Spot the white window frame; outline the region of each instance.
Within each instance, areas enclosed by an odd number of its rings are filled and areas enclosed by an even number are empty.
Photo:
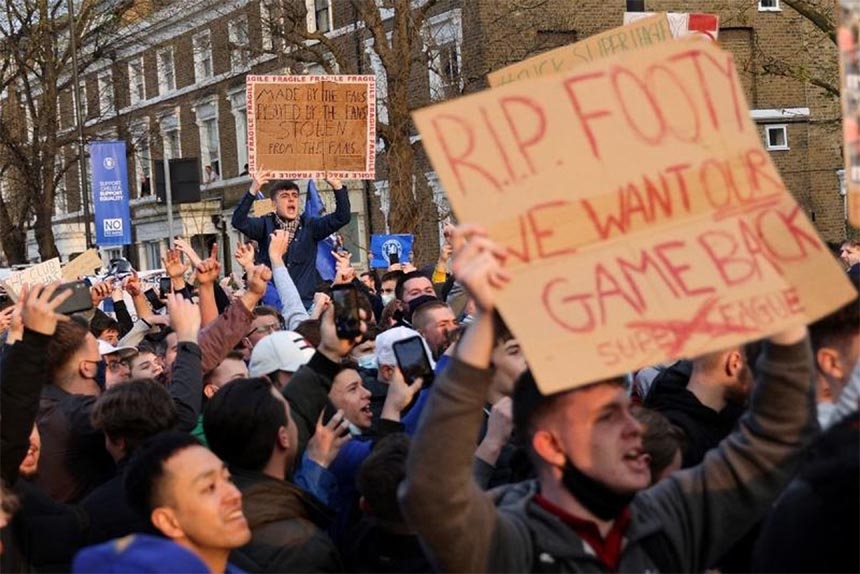
[[[228,22],[228,37],[230,44],[230,56],[231,70],[235,72],[246,70],[249,66],[250,55],[249,50],[250,43],[249,38],[248,20],[246,14],[241,16]]]
[[[131,105],[147,100],[146,93],[146,83],[144,61],[143,55],[132,59],[128,63],[129,97],[129,101]],[[138,87],[141,93],[139,93]]]
[[[460,9],[454,9],[428,19],[423,30],[425,50],[428,55],[428,76],[431,100],[436,101],[445,99],[449,96],[448,91],[453,84],[441,75],[438,71],[441,66],[441,53],[437,48],[453,44],[457,62],[457,77],[454,79],[458,93],[463,90],[462,64],[462,47],[463,43],[462,30],[462,17]]]
[[[764,12],[771,11],[781,11],[780,0],[758,0],[758,11]]]
[[[221,154],[218,103],[215,97],[198,102],[192,109],[195,115],[195,122],[198,128],[200,156],[201,182],[205,181],[205,166],[212,165],[221,178],[223,174],[223,164],[221,160]],[[211,150],[210,131],[214,127],[214,141],[217,149]]]
[[[177,90],[175,59],[174,58],[174,50],[172,46],[157,50],[156,54],[159,91],[160,96]],[[168,77],[167,65],[165,62],[165,56],[169,56],[170,73]]]
[[[150,126],[148,118],[144,121],[135,123],[130,126],[130,132],[133,144],[133,154],[135,169],[135,197],[140,198],[154,195],[154,183],[152,175],[153,167],[150,140]],[[141,191],[141,182],[148,177],[150,187],[148,195],[145,196]]]
[[[317,22],[317,9],[316,5],[317,1],[326,3],[326,7],[324,8],[327,12],[328,25],[328,29],[321,32],[325,34],[334,30],[333,10],[332,1],[330,0],[305,0],[307,11],[306,23],[308,31],[312,33],[320,31]]]
[[[181,125],[179,111],[178,109],[159,116],[159,126],[162,139],[162,149],[163,157],[167,159],[174,159],[182,157],[181,141]],[[175,150],[173,145],[168,146],[167,144],[174,141],[176,142]],[[175,133],[175,138],[171,135]],[[154,186],[154,179],[152,183]]]
[[[765,137],[765,145],[767,150],[772,151],[785,151],[790,149],[789,145],[787,125],[785,124],[767,124],[764,129]],[[770,133],[780,131],[783,133],[784,144],[772,145],[771,140]]]
[[[112,80],[112,75],[110,67],[99,72],[97,76],[97,83],[99,98],[99,113],[101,117],[116,114],[116,105],[115,92]]]
[[[214,75],[214,65],[212,53],[211,32],[207,29],[195,34],[192,38],[192,47],[194,66],[194,73],[196,82],[210,78]]]
[[[161,240],[142,241],[143,252],[144,250],[143,257],[148,270],[153,270],[161,267],[161,255],[164,244],[165,243]]]
[[[240,172],[248,161],[247,132],[247,107],[246,92],[243,86],[238,89],[228,93],[228,97],[231,107],[231,112],[234,117],[237,164]]]
[[[274,20],[274,16],[272,14],[272,5],[273,0],[260,0],[260,13],[261,31],[262,49],[270,51],[274,49],[274,44],[272,34],[272,28]]]

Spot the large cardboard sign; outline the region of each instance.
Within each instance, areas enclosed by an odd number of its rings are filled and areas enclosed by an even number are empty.
[[[273,170],[275,178],[305,179],[325,177],[326,172],[341,179],[373,179],[375,171],[376,139],[376,85],[374,76],[349,76],[343,75],[321,76],[308,75],[294,76],[270,76],[248,75],[246,83],[249,160],[250,173],[260,170]]]
[[[709,41],[674,41],[580,67],[569,73],[514,83],[418,111],[414,116],[424,144],[459,221],[481,224],[507,251],[512,280],[500,293],[499,310],[519,339],[542,390],[559,391],[681,356],[693,356],[761,337],[822,316],[855,296],[847,278],[782,182],[751,121],[732,56]]]
[[[79,255],[62,267],[61,271],[63,280],[68,282],[77,280],[81,276],[91,275],[97,269],[101,268],[103,263],[98,254],[98,249],[91,248]]]
[[[41,284],[48,284],[62,279],[61,267],[59,258],[54,258],[45,262],[37,264],[12,274],[3,282],[6,290],[12,300],[17,301],[22,287],[25,283],[30,285]]]
[[[679,38],[696,37],[713,41],[717,41],[719,34],[719,16],[715,14],[699,13],[682,13],[670,12],[665,14],[668,18],[669,25],[673,38]],[[626,12],[623,19],[624,25],[629,25],[651,17],[657,13],[651,12]]]
[[[613,29],[589,37],[582,41],[546,52],[488,74],[488,81],[491,87],[495,87],[518,81],[571,70],[578,66],[621,53],[638,50],[673,39],[665,12],[640,19],[630,25]]]
[[[842,184],[843,190],[847,197],[847,212],[850,223],[856,227],[860,227],[860,4],[843,2],[840,8],[841,16],[840,26],[837,31],[837,43],[839,48],[843,134],[844,139],[843,148],[845,167]]]

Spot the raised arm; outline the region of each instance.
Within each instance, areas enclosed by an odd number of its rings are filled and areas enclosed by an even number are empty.
[[[213,243],[209,259],[199,261],[196,265],[196,273],[198,284],[199,301],[202,325],[208,325],[217,318],[219,314],[215,293],[215,285],[220,275],[221,266],[217,258],[217,243]]]
[[[167,305],[172,327],[177,336],[177,352],[168,389],[177,408],[178,418],[177,429],[190,432],[195,427],[202,408],[202,388],[201,351],[197,342],[201,323],[199,308],[192,301],[185,299],[179,295],[171,293],[167,297]]]
[[[351,210],[348,190],[339,179],[328,176],[325,181],[333,188],[336,204],[334,212],[319,218],[312,218],[308,222],[313,238],[318,241],[328,236],[349,223],[351,216]]]
[[[289,238],[284,230],[277,230],[270,235],[269,250],[269,256],[272,266],[273,280],[282,306],[281,313],[284,318],[287,330],[292,330],[303,321],[310,318],[302,302],[301,297],[290,274],[284,263],[284,256],[288,250]]]
[[[233,212],[231,223],[233,227],[247,236],[248,238],[260,241],[265,237],[266,230],[263,218],[249,216],[250,211],[260,189],[270,179],[270,173],[267,171],[259,171],[253,175],[252,184],[247,193],[243,195]]]

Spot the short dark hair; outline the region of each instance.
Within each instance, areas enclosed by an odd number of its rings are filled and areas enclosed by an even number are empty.
[[[404,271],[400,270],[391,270],[393,271],[388,271],[381,276],[380,283],[392,280],[398,281],[405,273]]]
[[[171,396],[164,386],[150,379],[139,379],[115,385],[106,390],[95,402],[91,415],[91,421],[94,428],[102,430],[111,440],[124,439],[126,446],[126,453],[130,454],[147,439],[161,432],[172,429],[177,421],[177,411]]]
[[[856,297],[852,301],[813,323],[809,326],[810,335],[813,351],[817,352],[821,348],[825,346],[842,346],[851,336],[860,332],[860,306]]]
[[[56,330],[48,342],[46,353],[46,359],[49,373],[52,381],[71,358],[75,354],[85,345],[88,328],[76,320],[57,322]]]
[[[308,319],[301,322],[294,330],[297,333],[301,335],[315,348],[319,346],[321,342],[321,324],[319,319]]]
[[[220,389],[206,404],[203,414],[203,427],[210,449],[231,467],[255,471],[261,470],[269,461],[280,427],[287,426],[288,421],[283,404],[272,395],[273,385],[269,379],[261,377],[233,380]]]
[[[405,286],[405,283],[413,279],[420,278],[431,279],[426,274],[418,270],[415,270],[404,274],[398,278],[396,287],[395,288],[395,296],[397,299],[402,301],[403,294]]]
[[[643,449],[651,456],[649,465],[652,476],[652,484],[656,481],[657,477],[671,464],[677,452],[684,449],[686,441],[684,433],[680,428],[675,426],[660,412],[638,405],[633,405],[632,413],[636,420],[644,426],[642,437]]]
[[[112,330],[119,332],[120,328],[119,324],[116,320],[102,312],[103,313],[96,313],[90,323],[90,332],[97,338],[102,335],[105,331]]]
[[[269,184],[269,195],[270,199],[274,199],[279,191],[284,190],[294,190],[298,192],[300,191],[299,187],[294,181],[290,180],[275,180]]]
[[[124,485],[127,503],[145,522],[150,523],[152,510],[164,504],[163,488],[165,477],[164,464],[177,453],[192,446],[202,446],[199,440],[189,433],[169,431],[152,436],[138,448],[132,457],[126,470]]]
[[[496,308],[493,312],[493,318],[495,337],[496,345],[503,344],[510,340],[516,338]]]
[[[374,516],[383,523],[400,524],[404,522],[397,496],[398,487],[406,475],[406,461],[410,445],[410,437],[403,433],[394,433],[379,440],[358,470],[356,484],[358,490],[368,504]]]
[[[444,308],[450,309],[448,304],[438,299],[433,299],[424,302],[411,312],[411,322],[414,327],[420,330],[424,328],[423,324],[426,319],[433,310]]]

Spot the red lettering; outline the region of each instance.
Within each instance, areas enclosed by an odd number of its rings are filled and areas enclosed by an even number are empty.
[[[537,218],[540,212],[568,205],[568,201],[558,200],[543,203],[534,206],[528,210],[527,215],[531,228],[533,234],[537,243],[538,252],[540,257],[544,259],[564,255],[572,254],[576,252],[576,247],[560,247],[553,250],[545,250],[545,245],[544,238],[548,238],[555,235],[552,227],[541,227]]]
[[[727,162],[712,158],[704,161],[699,171],[700,181],[705,191],[705,194],[711,206],[717,209],[725,208],[731,205],[732,190],[736,190],[733,174],[729,168]],[[708,175],[715,170],[721,176],[719,181],[714,185],[711,184]],[[715,196],[715,192],[723,192],[725,197],[719,197]]]
[[[558,278],[548,282],[545,286],[542,295],[542,302],[545,309],[552,320],[565,330],[575,333],[590,332],[595,328],[595,320],[593,312],[588,302],[593,296],[587,293],[583,293],[563,296],[560,301],[566,312],[564,318],[556,312],[556,306],[553,300],[556,288],[564,286],[568,281],[563,278]],[[578,323],[569,321],[572,314],[576,319],[577,310],[584,312],[583,321]],[[580,307],[576,307],[570,312],[570,303],[579,303]]]
[[[524,97],[504,97],[499,100],[500,105],[513,135],[518,149],[526,162],[533,176],[537,172],[527,149],[531,147],[543,139],[546,131],[546,121],[543,109],[528,98]],[[509,106],[514,104],[531,110],[538,119],[537,125],[532,134],[524,140],[517,123],[526,115],[521,112],[512,115],[509,110]]]
[[[654,245],[653,250],[663,265],[673,278],[682,291],[685,296],[696,296],[715,292],[715,287],[705,287],[691,288],[682,275],[687,272],[692,268],[689,264],[676,264],[670,260],[665,251],[686,248],[685,242],[678,240],[673,240]]]
[[[461,172],[461,168],[467,168],[479,174],[497,190],[501,191],[501,185],[490,172],[482,166],[466,159],[474,152],[475,142],[474,133],[469,123],[459,117],[448,114],[443,114],[433,118],[432,123],[446,160],[449,163],[460,188],[460,192],[465,195],[466,189]],[[465,149],[455,156],[449,146],[447,134],[453,137],[456,131],[450,127],[443,130],[440,124],[444,121],[452,123],[459,127],[462,138],[465,142]]]
[[[611,115],[607,108],[592,110],[588,112],[584,111],[575,90],[575,86],[581,82],[589,81],[605,76],[605,72],[600,71],[587,74],[573,76],[564,81],[564,86],[575,113],[590,145],[593,156],[598,159],[601,159],[595,135],[590,125],[591,121]]]
[[[685,210],[689,213],[690,209],[689,194],[687,187],[686,179],[684,172],[690,168],[690,165],[686,163],[675,164],[668,167],[664,170],[666,173],[674,175],[680,191],[681,193],[682,204]]]
[[[489,118],[485,108],[481,107],[481,112],[484,122],[487,127],[496,146],[500,152],[502,159],[511,182],[516,182],[517,177],[507,153],[506,149],[496,131],[495,127]]]
[[[654,65],[649,68],[646,80],[651,93],[666,94],[670,92],[667,88],[667,83],[662,83],[658,90],[655,85],[658,72],[665,76],[671,81],[669,83],[680,91],[687,103],[692,116],[693,130],[690,135],[686,135],[664,117],[667,126],[672,135],[680,141],[688,143],[694,143],[699,141],[701,132],[701,121],[694,100],[684,84],[680,79],[673,71],[666,67],[661,65]],[[680,117],[678,106],[673,106],[669,118]]]
[[[761,272],[754,260],[737,256],[739,245],[736,239],[731,233],[723,231],[709,231],[700,235],[697,240],[716,267],[726,285],[731,286],[743,283],[754,275],[761,277]]]
[[[712,66],[728,80],[728,84],[731,91],[735,119],[737,123],[738,131],[743,132],[744,128],[744,121],[745,107],[740,100],[738,87],[735,82],[733,57],[727,53],[724,68],[717,59],[699,49],[695,49],[672,56],[671,61],[689,60],[695,69],[698,83],[701,87],[701,92],[704,97],[713,128],[720,129],[720,123],[712,95],[708,85],[708,78],[715,76],[704,71],[700,59],[703,55]]]
[[[750,149],[743,156],[743,160],[746,171],[748,181],[753,190],[757,191],[761,190],[760,177],[765,180],[777,191],[784,191],[785,189],[783,184],[777,175],[766,169],[769,165],[768,158],[765,152],[759,149]]]
[[[600,310],[601,325],[606,323],[606,299],[613,297],[619,297],[624,301],[635,311],[640,315],[642,311],[642,307],[634,300],[629,297],[621,288],[618,282],[612,274],[608,272],[602,264],[598,264],[595,269],[595,289]]]
[[[627,123],[635,135],[645,143],[653,146],[659,144],[666,134],[666,122],[661,109],[657,104],[653,96],[642,81],[629,70],[619,67],[614,67],[610,74],[611,83]],[[622,76],[630,79],[629,83],[639,89],[644,98],[632,96],[637,102],[642,99],[647,101],[653,112],[653,116],[657,122],[657,132],[653,135],[646,134],[638,124],[636,118],[647,118],[648,114],[631,114],[625,103],[625,93],[630,93],[630,89],[622,90],[620,83]]]
[[[620,271],[629,285],[630,289],[637,299],[637,304],[643,311],[647,308],[647,304],[642,295],[637,283],[633,278],[633,273],[645,276],[649,269],[655,271],[674,297],[679,298],[679,293],[660,267],[649,253],[643,250],[639,254],[639,262],[629,261],[619,257],[616,258],[616,263]]]
[[[776,209],[763,211],[758,214],[755,219],[755,225],[758,235],[771,254],[782,261],[795,261],[804,259],[808,256],[807,245],[817,251],[821,251],[823,248],[819,239],[814,235],[796,225],[795,220],[801,215],[800,206],[794,205],[791,212],[787,215]],[[773,228],[773,226],[781,227],[795,241],[791,242],[785,241],[784,233],[778,233],[777,245],[770,241],[764,230]],[[776,222],[769,225],[767,221],[771,221],[775,218]]]

